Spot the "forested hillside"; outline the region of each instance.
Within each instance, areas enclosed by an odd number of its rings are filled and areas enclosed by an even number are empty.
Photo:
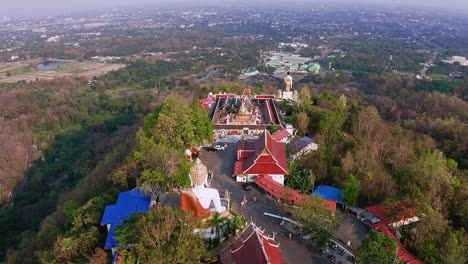
[[[136,61],[125,68],[91,80],[74,78],[1,85],[0,89],[1,137],[0,175],[3,201],[8,198],[8,192],[16,185],[13,197],[0,211],[0,236],[4,238],[0,245],[0,256],[7,263],[107,263],[107,253],[101,250],[107,230],[99,225],[105,205],[114,203],[118,193],[139,186],[160,193],[173,187],[187,185],[188,164],[183,157],[183,148],[195,146],[211,136],[212,128],[205,111],[195,101],[210,92],[239,92],[246,86],[257,93],[274,92],[277,81],[254,82],[253,87],[227,79],[201,80],[191,74],[192,67],[203,65],[181,58],[173,61],[155,60]],[[314,136],[320,147],[318,151],[290,165],[291,172],[286,181],[289,186],[308,193],[320,183],[347,189],[347,201],[359,207],[397,200],[417,206],[426,217],[416,224],[418,234],[408,233],[405,245],[427,263],[452,263],[466,251],[468,194],[466,172],[467,166],[467,82],[433,81],[371,74],[321,76],[310,74],[294,85],[299,91],[300,100],[296,103],[282,103],[283,107],[300,135]],[[238,45],[236,39],[226,45]]]
[[[303,136],[317,133],[316,140],[319,145],[319,151],[304,158],[292,166],[291,174],[286,179],[286,184],[308,193],[315,184],[327,184],[343,188],[348,203],[358,206],[366,206],[380,203],[389,204],[395,201],[403,202],[406,208],[416,207],[424,218],[406,229],[404,244],[426,263],[455,263],[467,248],[467,236],[466,232],[468,208],[467,171],[467,123],[468,103],[452,95],[435,91],[419,91],[406,81],[389,78],[373,78],[357,87],[366,86],[365,91],[344,86],[353,87],[355,83],[316,84],[310,83],[302,87],[300,94],[302,101],[296,105],[285,105],[291,115],[291,120]],[[466,83],[459,83],[456,89],[466,90]],[[412,227],[416,227],[417,233],[410,232]],[[372,92],[368,91],[372,83]]]

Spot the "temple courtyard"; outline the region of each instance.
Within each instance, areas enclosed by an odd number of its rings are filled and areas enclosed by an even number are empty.
[[[288,238],[290,232],[279,224],[282,220],[263,215],[264,211],[272,214],[285,216],[276,205],[274,200],[261,192],[252,182],[251,189],[246,191],[242,188],[242,184],[236,182],[232,176],[234,162],[237,155],[235,155],[237,144],[231,142],[224,151],[212,152],[202,151],[200,158],[209,170],[213,172],[214,176],[211,181],[210,187],[218,189],[222,194],[227,189],[231,194],[232,201],[231,210],[240,215],[242,215],[248,220],[253,220],[259,226],[265,228],[265,232],[269,235],[276,233],[275,240],[280,243],[280,247],[284,258],[287,263],[329,263],[327,259],[321,255],[317,248],[312,245],[310,241],[298,239],[295,235],[291,240]],[[247,199],[247,203],[241,207],[241,202],[245,196]],[[257,201],[252,201],[254,196]]]

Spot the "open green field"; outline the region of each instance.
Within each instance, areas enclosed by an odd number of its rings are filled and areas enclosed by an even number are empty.
[[[428,76],[433,80],[445,80],[451,78],[447,75],[439,73],[434,73],[436,74],[432,74]]]
[[[27,60],[29,61],[24,61],[5,63],[0,63],[0,83],[12,83],[20,81],[29,81],[58,78],[71,76],[88,77],[99,76],[113,70],[117,70],[126,66],[123,64],[112,64],[92,62],[80,62],[64,66],[51,70],[39,71],[34,68],[35,65],[41,62],[40,60]]]

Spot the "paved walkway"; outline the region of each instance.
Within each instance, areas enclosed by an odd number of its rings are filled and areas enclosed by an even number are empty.
[[[336,210],[336,214],[341,220],[339,228],[334,234],[334,238],[338,239],[341,244],[347,245],[349,241],[351,246],[348,246],[350,249],[355,250],[360,246],[361,242],[369,231],[369,227],[356,218],[356,216],[350,214],[344,213],[340,210]]]
[[[227,150],[216,152],[207,152],[202,149],[200,157],[203,162],[214,174],[210,187],[215,188],[223,195],[226,189],[231,193],[232,202],[231,209],[235,212],[241,214],[241,208],[240,204],[245,195],[248,201],[242,208],[242,213],[248,220],[252,220],[258,225],[265,229],[266,234],[271,235],[275,234],[275,241],[280,243],[280,248],[283,254],[285,261],[289,264],[307,264],[311,263],[315,264],[328,263],[325,257],[321,256],[319,251],[309,242],[299,239],[293,235],[291,241],[289,238],[289,232],[284,228],[279,225],[281,220],[262,215],[266,212],[279,215],[283,215],[271,198],[263,194],[251,183],[251,190],[245,191],[240,183],[235,182],[235,178],[231,177],[236,156],[236,144],[228,144]],[[256,197],[256,202],[253,201],[253,197]]]

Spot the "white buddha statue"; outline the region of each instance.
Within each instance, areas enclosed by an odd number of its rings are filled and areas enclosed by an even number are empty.
[[[216,212],[220,213],[225,211],[226,209],[221,203],[220,196],[218,190],[211,188],[207,188],[208,171],[206,167],[198,157],[190,170],[190,177],[192,184],[192,191],[195,195],[203,208],[210,209],[211,202],[213,202]]]

